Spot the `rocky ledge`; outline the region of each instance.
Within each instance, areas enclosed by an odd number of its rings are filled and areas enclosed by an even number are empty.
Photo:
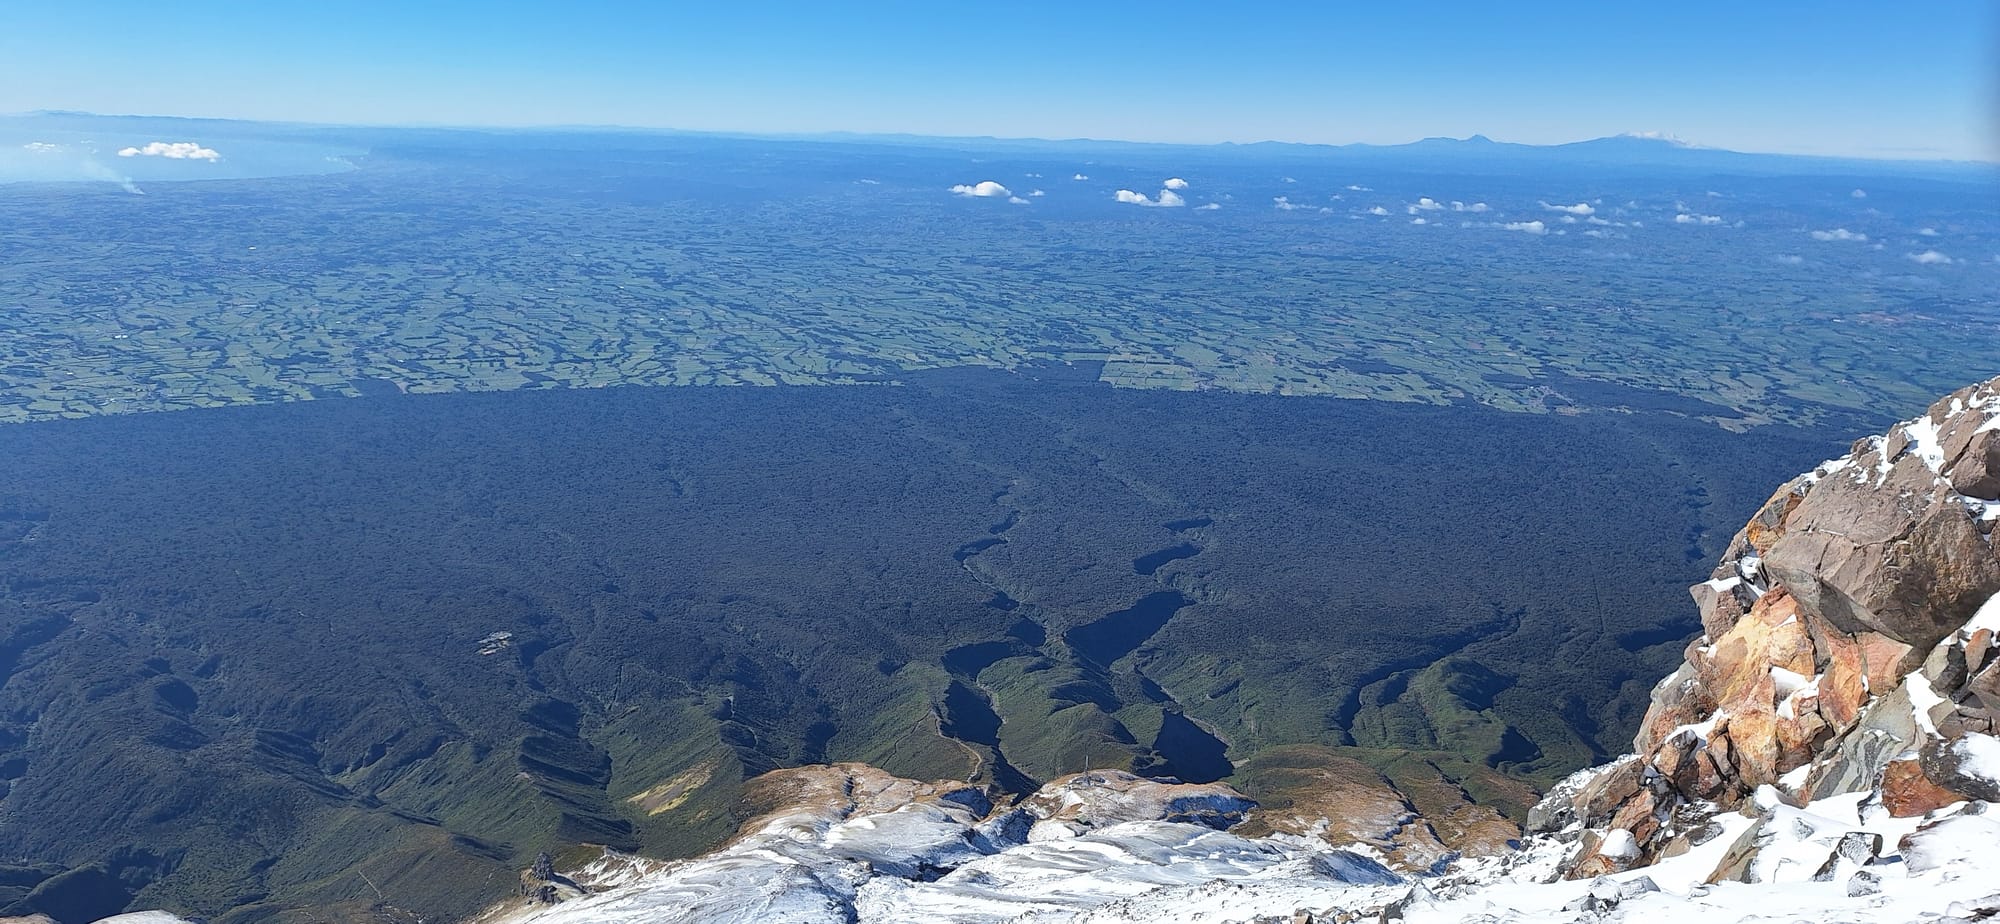
[[[1692,588],[1705,634],[1688,647],[1683,665],[1656,687],[1632,755],[1566,779],[1530,814],[1529,831],[1575,840],[1561,871],[1572,879],[1623,871],[1683,854],[1722,833],[1720,813],[1746,813],[1759,819],[1719,862],[1711,880],[1754,881],[1775,873],[1756,856],[1785,812],[1858,793],[1856,824],[1872,816],[1920,819],[1959,806],[2000,800],[2000,669],[1995,634],[2000,628],[2000,559],[1991,534],[2000,515],[2000,378],[1950,394],[1926,411],[1782,486],[1736,536],[1710,579]],[[1864,864],[1883,844],[1847,844],[1830,835],[1812,863],[1826,865],[1846,851]]]

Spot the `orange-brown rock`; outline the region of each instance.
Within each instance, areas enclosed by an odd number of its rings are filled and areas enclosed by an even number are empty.
[[[1964,796],[1939,786],[1926,777],[1917,760],[1898,760],[1890,763],[1884,772],[1879,789],[1882,804],[1893,817],[1916,817],[1963,800]]]
[[[1774,493],[1744,527],[1744,538],[1761,556],[1784,534],[1784,520],[1797,508],[1803,497],[1803,492],[1795,482],[1784,486]]]

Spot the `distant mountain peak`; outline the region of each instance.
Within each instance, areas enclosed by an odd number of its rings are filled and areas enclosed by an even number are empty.
[[[1640,141],[1657,142],[1681,148],[1692,148],[1701,147],[1672,134],[1659,131],[1631,131],[1612,136],[1616,139]]]

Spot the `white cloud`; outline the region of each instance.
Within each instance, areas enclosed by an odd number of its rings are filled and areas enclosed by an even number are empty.
[[[1921,236],[1928,237],[1935,237],[1939,236],[1939,232],[1934,228],[1930,227],[1920,229],[1917,233]]]
[[[1516,231],[1539,235],[1547,233],[1546,225],[1538,220],[1522,222],[1510,222],[1499,226],[1505,230]]]
[[[1594,214],[1596,210],[1592,205],[1586,202],[1581,202],[1571,205],[1552,204],[1546,201],[1541,201],[1540,205],[1546,210],[1562,212],[1577,216],[1588,216]]]
[[[1439,210],[1445,207],[1442,204],[1428,197],[1421,197],[1416,203],[1409,206],[1407,210],[1409,214],[1415,214],[1420,211],[1426,211]]]
[[[1844,228],[1836,228],[1831,230],[1819,230],[1811,231],[1810,235],[1813,239],[1821,241],[1849,241],[1864,242],[1868,240],[1867,234],[1863,233],[1850,231]]]
[[[996,181],[986,180],[973,185],[967,185],[961,184],[952,186],[949,191],[955,194],[969,197],[998,198],[1011,196],[1011,190]]]
[[[1468,204],[1455,200],[1451,202],[1451,209],[1456,212],[1466,212],[1481,213],[1489,211],[1489,207],[1487,203],[1481,202],[1476,202]]]
[[[1041,178],[1043,174],[1037,173],[1032,172],[1024,174],[1025,177],[1032,178]]]
[[[63,145],[44,142],[30,142],[22,145],[23,149],[32,153],[57,153],[63,150]]]
[[[1274,208],[1287,211],[1297,210],[1310,207],[1297,203],[1291,202],[1287,196],[1278,196],[1273,198]]]
[[[1194,208],[1195,211],[1207,211],[1218,210],[1222,208],[1221,204],[1212,202]]]
[[[1678,224],[1687,224],[1713,225],[1722,223],[1723,219],[1719,216],[1698,214],[1683,212],[1676,214],[1674,221]]]
[[[1045,195],[1044,191],[1040,189],[1035,189],[1028,193],[1028,197],[1041,197]]]
[[[1390,214],[1387,209],[1381,206],[1376,206],[1367,210],[1368,214],[1379,216],[1386,216]]]
[[[1921,253],[1908,254],[1907,258],[1917,263],[1927,265],[1943,265],[1955,262],[1952,258],[1935,250],[1928,250]]]
[[[1850,194],[1851,198],[1858,199],[1865,199],[1868,194],[1864,189],[1856,188]]]
[[[1173,177],[1164,181],[1163,185],[1165,189],[1174,190],[1183,190],[1187,188],[1189,184],[1186,180],[1179,177]]]
[[[1287,176],[1281,178],[1281,182],[1288,184],[1295,184],[1297,181],[1292,177]]]
[[[865,178],[856,181],[857,183],[865,185],[880,185],[880,181],[875,179]]]
[[[1411,219],[1411,224],[1416,225],[1424,225],[1428,224],[1428,219],[1421,217],[1418,217]]]
[[[1073,180],[1080,181],[1088,180],[1089,177],[1081,173],[1076,173],[1072,178]]]
[[[1805,262],[1803,256],[1786,254],[1773,257],[1776,262],[1783,265],[1794,266],[1802,265]]]
[[[1158,194],[1157,200],[1128,189],[1116,190],[1115,199],[1119,202],[1148,207],[1179,207],[1185,205],[1185,200],[1179,195],[1168,189],[1162,189]]]
[[[1028,199],[1017,196],[1011,196],[1007,199],[1010,204],[1021,205],[1027,205],[1031,204]]]
[[[1344,188],[1350,191],[1365,192],[1372,191],[1371,187],[1355,184],[1350,184]]]
[[[218,161],[222,157],[216,150],[203,147],[193,142],[172,142],[152,141],[142,147],[126,147],[116,153],[121,157],[161,157],[170,159]]]

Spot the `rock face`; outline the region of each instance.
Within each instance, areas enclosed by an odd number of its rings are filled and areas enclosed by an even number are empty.
[[[1782,486],[1737,535],[1710,579],[1691,588],[1706,634],[1689,646],[1682,667],[1658,685],[1630,757],[1565,780],[1530,817],[1530,831],[1576,835],[1565,875],[1582,878],[1643,865],[1690,849],[1718,812],[1743,810],[1774,819],[1780,808],[1851,793],[1867,793],[1866,810],[1913,818],[1965,800],[2000,800],[2000,668],[1995,636],[2000,620],[2000,560],[1991,535],[2000,516],[2000,378],[1952,393],[1926,411]],[[1724,860],[1739,873],[1758,869],[1754,840]]]

